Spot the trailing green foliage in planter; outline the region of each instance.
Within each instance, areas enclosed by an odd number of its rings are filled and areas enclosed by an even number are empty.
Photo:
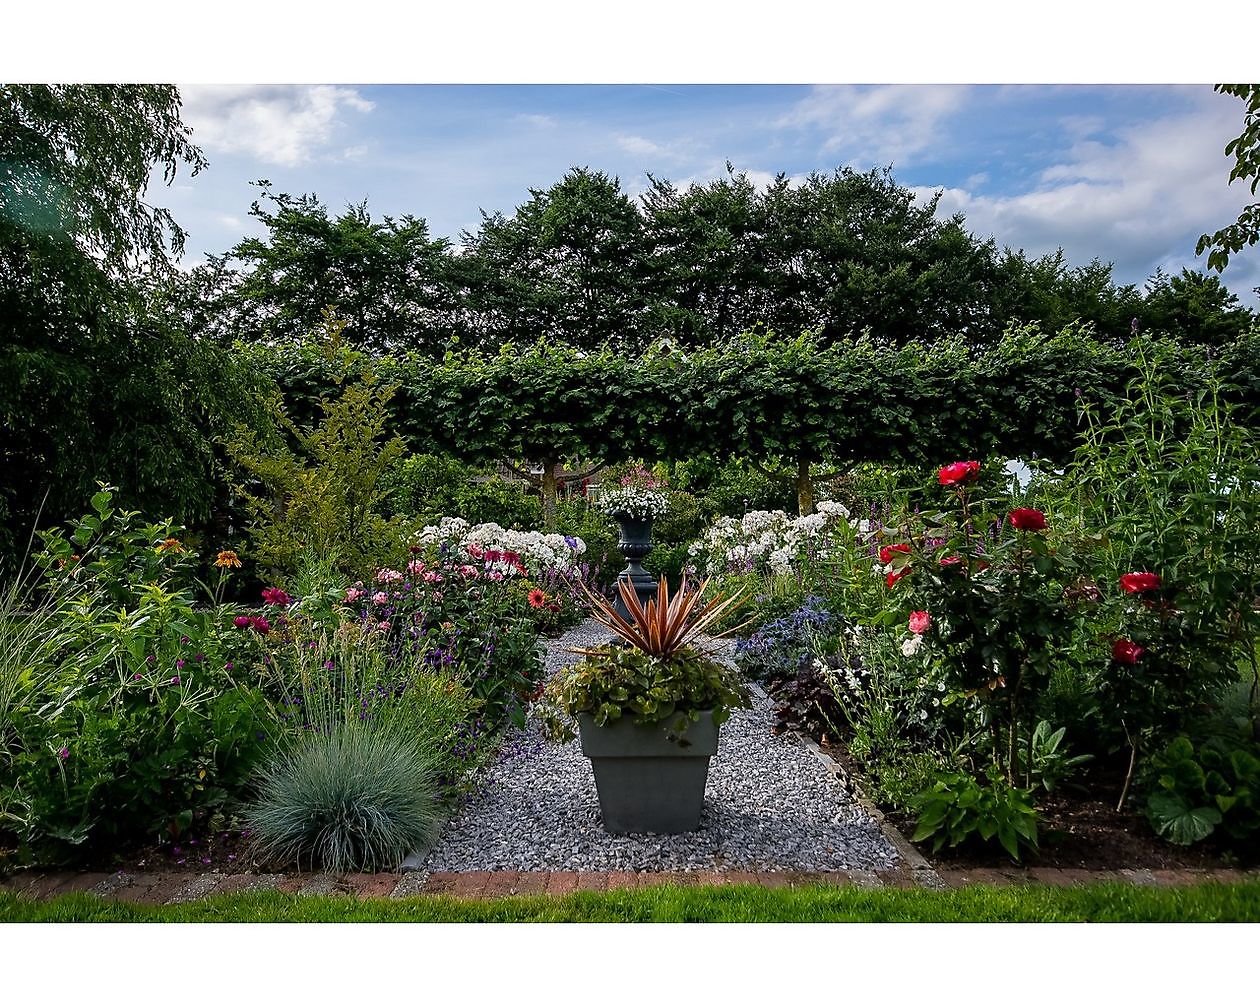
[[[987,781],[983,783],[970,774],[959,772],[940,774],[932,785],[911,800],[918,821],[912,839],[915,843],[931,838],[934,852],[977,840],[987,843],[996,840],[1014,859],[1019,860],[1025,850],[1037,849],[1037,824],[1030,791],[1009,785],[998,767],[990,767]]]
[[[544,703],[539,711],[550,736],[558,742],[575,737],[574,714],[590,713],[601,726],[625,716],[640,724],[668,722],[671,732],[680,733],[704,710],[713,710],[716,724],[726,720],[732,708],[748,705],[748,692],[739,673],[689,648],[664,659],[615,643],[587,651],[584,661],[551,680],[544,692]]]
[[[671,596],[666,579],[659,578],[657,596],[643,605],[626,579],[618,582],[618,590],[631,619],[621,617],[606,600],[584,589],[595,619],[618,635],[624,643],[579,650],[585,659],[552,678],[544,690],[540,711],[546,731],[558,741],[574,737],[574,720],[578,714],[591,714],[600,727],[627,714],[640,725],[669,722],[669,732],[679,734],[698,719],[700,712],[712,710],[715,724],[720,724],[734,707],[747,707],[751,698],[739,672],[714,660],[695,647],[698,639],[744,602],[741,596],[714,597],[702,603],[706,581],[688,593],[686,582]]]

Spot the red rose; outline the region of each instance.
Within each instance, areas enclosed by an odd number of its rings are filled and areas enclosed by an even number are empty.
[[[896,582],[909,573],[909,567],[896,571],[891,571],[886,574],[886,584],[890,589]]]
[[[1121,639],[1114,642],[1112,650],[1112,657],[1115,661],[1127,664],[1134,665],[1145,655],[1146,649],[1127,639]]]
[[[884,564],[891,562],[892,558],[895,553],[909,554],[912,548],[906,544],[894,544],[880,548],[879,555],[880,562]]]
[[[1016,508],[1009,513],[1009,521],[1014,528],[1026,531],[1044,531],[1047,527],[1045,516],[1042,511],[1030,508]]]
[[[910,632],[917,635],[923,635],[928,629],[931,622],[931,618],[929,613],[925,611],[915,611],[910,614],[908,625]]]
[[[1157,574],[1146,572],[1135,572],[1121,576],[1120,583],[1125,592],[1131,594],[1161,588],[1163,579]]]
[[[961,556],[955,555],[941,558],[939,562],[942,567],[957,565],[962,563],[962,559]]]
[[[955,462],[940,469],[938,475],[940,485],[945,486],[954,485],[961,482],[973,480],[978,477],[979,467],[978,461],[967,461],[963,462]]]

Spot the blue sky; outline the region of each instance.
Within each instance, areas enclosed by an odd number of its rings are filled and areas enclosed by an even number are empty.
[[[546,188],[577,164],[617,175],[630,196],[644,191],[648,173],[683,185],[723,174],[727,160],[756,179],[892,164],[895,180],[927,196],[942,189],[941,213],[963,212],[972,231],[1036,255],[1062,246],[1071,262],[1083,265],[1095,256],[1115,263],[1119,281],[1140,283],[1158,267],[1204,266],[1193,254],[1197,236],[1232,222],[1251,197],[1242,184],[1227,185],[1231,163],[1222,148],[1241,131],[1243,103],[1201,85],[337,85],[182,85],[186,119],[210,161],[208,170],[149,197],[172,210],[191,235],[186,263],[226,249],[259,227],[248,215],[255,179],[266,178],[281,192],[315,192],[333,211],[366,198],[372,216],[410,214],[427,219],[432,233],[458,241],[461,230],[477,228],[481,210],[510,212],[535,188]],[[1245,303],[1255,306],[1260,254],[1253,250],[1234,258],[1222,279]]]

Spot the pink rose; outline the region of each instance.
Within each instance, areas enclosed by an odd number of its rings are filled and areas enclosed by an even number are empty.
[[[918,635],[924,634],[929,628],[931,621],[930,614],[926,611],[915,611],[910,614],[909,621],[909,629],[911,633]]]

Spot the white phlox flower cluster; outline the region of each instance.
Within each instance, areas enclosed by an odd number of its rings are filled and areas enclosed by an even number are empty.
[[[588,547],[580,537],[533,531],[506,529],[496,523],[484,523],[472,526],[464,519],[456,517],[443,517],[437,526],[425,526],[414,538],[416,545],[446,545],[465,551],[471,546],[487,551],[496,551],[517,554],[532,576],[546,571],[572,572]]]
[[[701,558],[707,574],[712,575],[732,569],[749,570],[763,565],[773,574],[789,574],[807,542],[822,539],[842,521],[849,521],[851,527],[858,528],[862,523],[851,523],[847,508],[835,502],[826,500],[818,503],[815,513],[793,518],[781,510],[748,512],[742,518],[724,517],[717,519],[700,540],[689,547],[689,556]]]
[[[637,520],[658,519],[668,513],[669,505],[668,496],[660,490],[634,486],[627,486],[605,493],[598,499],[597,506],[602,513],[612,516],[624,513]]]

